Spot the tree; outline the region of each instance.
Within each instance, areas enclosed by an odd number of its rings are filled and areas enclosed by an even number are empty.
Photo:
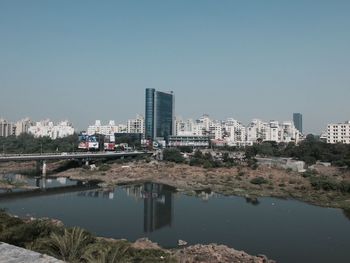
[[[168,148],[163,150],[163,160],[178,163],[183,163],[185,160],[180,151],[179,150],[174,148],[170,149]]]

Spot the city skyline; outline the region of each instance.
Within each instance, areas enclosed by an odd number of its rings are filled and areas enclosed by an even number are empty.
[[[191,118],[207,113],[215,119],[224,119],[232,117],[245,123],[254,118],[269,120],[290,120],[292,112],[301,112],[303,116],[303,131],[318,134],[330,123],[344,122],[350,118],[350,110],[347,99],[350,95],[350,54],[348,50],[350,39],[348,32],[350,25],[350,1],[318,1],[314,3],[301,1],[285,2],[272,1],[268,2],[254,1],[254,4],[241,1],[223,1],[216,3],[209,1],[178,1],[174,3],[165,3],[161,1],[150,1],[137,3],[106,1],[102,4],[82,1],[62,1],[58,2],[34,1],[5,1],[0,2],[0,32],[2,39],[0,46],[0,116],[9,120],[18,120],[25,116],[38,120],[49,117],[55,120],[69,119],[79,129],[83,129],[92,121],[98,119],[122,121],[144,112],[144,89],[149,88],[166,91],[174,90],[176,97],[176,115]]]

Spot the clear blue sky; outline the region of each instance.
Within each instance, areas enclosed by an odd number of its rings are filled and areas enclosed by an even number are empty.
[[[206,112],[216,119],[233,117],[247,124],[252,118],[284,120],[292,119],[292,112],[302,112],[306,132],[319,133],[328,122],[337,122],[350,119],[350,1],[323,0],[209,1],[201,0],[151,1],[96,1],[60,0],[54,1],[0,0],[0,116],[13,120],[28,116],[36,120],[48,117],[54,120],[69,119],[79,128],[84,128],[96,119],[122,121],[144,112],[144,88],[175,91],[176,98],[176,114],[182,116],[195,118]]]

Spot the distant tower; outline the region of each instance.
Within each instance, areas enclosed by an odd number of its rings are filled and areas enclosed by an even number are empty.
[[[299,132],[303,133],[303,129],[302,114],[300,113],[293,113],[293,119],[294,125]]]
[[[167,140],[169,135],[173,135],[174,123],[174,96],[173,92],[168,93],[164,92],[157,91],[154,89],[146,89],[145,104],[145,131],[146,139],[156,140],[157,138],[161,138]]]

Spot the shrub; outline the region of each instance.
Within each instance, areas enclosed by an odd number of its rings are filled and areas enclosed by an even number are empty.
[[[213,166],[212,162],[211,162],[207,160],[205,162],[204,160],[203,168],[208,169],[209,168],[213,168]]]
[[[54,225],[48,221],[36,220],[31,222],[27,223],[22,222],[10,227],[5,228],[0,234],[0,240],[18,246],[24,246],[29,243],[34,241],[35,239],[45,237],[49,235],[54,231],[58,231],[59,228]]]
[[[179,150],[184,153],[192,153],[193,152],[193,148],[189,146],[183,146],[179,147]]]
[[[49,237],[37,240],[36,245],[36,249],[40,252],[44,253],[71,263],[77,262],[81,262],[80,260],[84,254],[85,251],[88,245],[93,243],[95,240],[90,233],[80,228],[75,227],[70,229],[64,229],[64,233],[52,233]]]
[[[178,163],[183,163],[185,159],[183,157],[181,153],[178,149],[164,149],[163,154],[163,160]]]
[[[262,177],[255,177],[257,178],[253,178],[253,179],[249,181],[253,184],[260,185],[265,184],[269,183],[267,182],[269,181]]]
[[[201,166],[203,164],[203,160],[202,160],[198,158],[191,158],[189,163],[191,167],[192,166]]]
[[[314,176],[316,174],[315,171],[309,169],[307,170],[303,173],[302,172],[302,176],[305,178],[308,178]]]
[[[99,167],[99,171],[107,171],[111,169],[111,166],[107,164],[103,164]]]
[[[241,177],[245,175],[245,172],[243,171],[239,171],[238,173],[238,177],[239,176]]]
[[[339,191],[345,193],[350,193],[350,182],[344,180],[339,182],[332,178],[327,177],[323,176],[319,177],[313,176],[309,178],[311,184],[313,188],[317,190],[334,191]]]
[[[321,190],[322,189],[327,191],[328,190],[335,190],[337,189],[336,182],[332,181],[325,177],[315,177],[313,176],[309,178],[311,184],[313,188],[317,190]]]

